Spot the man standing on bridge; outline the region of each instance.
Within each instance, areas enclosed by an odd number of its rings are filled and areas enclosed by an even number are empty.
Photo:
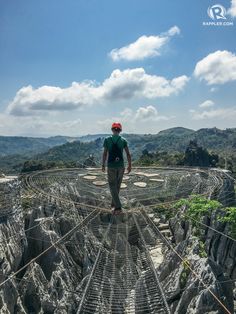
[[[119,196],[120,187],[122,182],[123,176],[125,169],[123,155],[123,150],[124,148],[126,153],[128,162],[127,173],[130,173],[131,169],[131,157],[126,139],[120,136],[120,132],[122,131],[122,125],[118,122],[114,122],[111,127],[112,135],[106,138],[105,138],[103,146],[104,148],[102,166],[102,171],[105,172],[105,166],[108,154],[107,172],[108,176],[108,181],[112,199],[111,207],[114,208],[114,214],[118,214],[121,213],[122,207]]]

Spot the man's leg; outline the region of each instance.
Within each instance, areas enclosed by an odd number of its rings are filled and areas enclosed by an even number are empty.
[[[112,168],[107,168],[108,182],[110,190],[111,196],[112,196],[112,191],[114,183],[113,182],[115,179],[114,169]],[[113,197],[112,197],[111,204],[111,208],[114,208],[115,206],[113,199]]]
[[[113,203],[116,209],[117,208],[121,208],[121,205],[119,197],[118,186],[118,178],[117,174],[118,170],[115,168],[108,168],[108,181],[111,194]]]
[[[118,168],[117,178],[118,186],[118,194],[120,191],[120,189],[123,178],[124,173],[125,169],[124,167],[120,167],[122,168]]]

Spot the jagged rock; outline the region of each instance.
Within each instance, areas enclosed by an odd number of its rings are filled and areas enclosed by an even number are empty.
[[[143,232],[143,236],[146,243],[150,245],[155,245],[157,240],[155,235],[152,230],[148,227],[147,227],[145,228],[144,228]]]
[[[169,224],[167,224],[161,223],[160,225],[159,223],[158,229],[161,231],[169,229]]]
[[[158,245],[156,246],[152,249],[150,250],[150,254],[153,261],[154,265],[156,268],[163,262],[162,245]]]
[[[161,231],[161,234],[165,237],[170,238],[171,236],[171,232],[168,230],[165,230]]]
[[[210,293],[206,287],[209,287],[212,292],[221,300],[225,300],[224,302],[228,309],[233,313],[233,308],[232,283],[228,283],[218,284],[217,280],[226,281],[228,278],[223,275],[222,270],[218,265],[213,263],[206,259],[201,259],[193,262],[192,266],[194,270],[206,285],[204,288],[203,284],[191,274],[190,274],[185,286],[186,288],[181,297],[181,299],[176,308],[175,312],[176,314],[193,313],[199,314],[206,313],[210,313],[211,311],[215,311],[218,313],[225,313],[221,306],[217,302]]]
[[[193,313],[199,314],[202,313],[210,313],[212,310],[223,314],[221,306],[219,305],[206,288],[210,286],[211,290],[220,299],[224,298],[230,311],[233,311],[233,290],[232,283],[226,281],[230,278],[223,273],[223,269],[217,264],[211,260],[206,258],[201,258],[193,252],[198,252],[198,239],[190,238],[187,240],[180,242],[176,249],[182,258],[187,261],[190,266],[199,277],[195,277],[188,268],[174,252],[169,252],[165,258],[165,265],[160,265],[160,279],[164,289],[167,293],[172,310],[172,313],[178,314]],[[199,279],[199,278],[207,285],[205,287]],[[224,281],[225,283],[218,284],[220,283],[217,281]]]
[[[171,218],[169,221],[169,226],[174,238],[176,244],[180,243],[180,242],[185,240],[186,238],[187,233],[189,230],[189,223],[186,221],[180,219],[178,215],[178,218]]]
[[[182,220],[178,214],[174,218],[170,219],[169,223],[175,242],[180,244],[177,247],[178,251],[182,257],[187,259],[191,264],[193,268],[202,280],[210,285],[212,291],[222,300],[222,296],[226,302],[227,308],[233,313],[234,309],[233,298],[233,289],[232,282],[226,280],[230,279],[235,280],[236,254],[236,243],[213,230],[215,229],[225,234],[229,234],[229,226],[219,221],[218,216],[221,214],[220,211],[216,211],[209,215],[205,216],[203,220],[204,224],[213,228],[199,227],[198,232],[205,245],[209,258],[201,258],[197,255],[200,251],[198,244],[198,239],[191,238],[192,229],[190,223]],[[175,256],[166,256],[167,265],[160,267],[160,277],[165,288],[171,290],[174,286],[174,290],[170,296],[170,303],[173,313],[179,314],[190,313],[198,314],[203,313],[224,313],[221,307],[212,296],[207,289],[203,287],[199,280],[189,275],[184,283],[184,290],[180,290],[181,276],[181,264],[179,259]],[[219,284],[218,281],[227,281],[224,283]],[[189,240],[194,241],[189,246]]]
[[[212,260],[216,261],[224,270],[228,275],[232,277],[232,279],[236,279],[236,242],[218,233],[211,229],[205,229],[205,236],[206,248],[208,253]],[[228,225],[219,221],[218,217],[223,213],[219,210],[212,214],[209,224],[210,227],[223,233],[224,234],[230,234],[230,230]]]
[[[142,239],[134,222],[125,225],[122,220],[113,220],[112,231],[108,229],[111,222],[111,215],[104,212],[98,215],[85,227],[79,229],[58,245],[53,244],[68,232],[90,212],[88,208],[83,209],[70,203],[66,205],[59,201],[49,202],[46,196],[33,200],[27,212],[23,214],[22,208],[17,200],[17,185],[12,182],[5,190],[9,208],[13,209],[14,215],[7,216],[7,220],[0,224],[0,283],[10,274],[31,261],[46,249],[52,246],[49,251],[30,265],[15,278],[8,281],[0,291],[0,313],[6,314],[17,313],[68,314],[76,313],[89,278],[99,250],[101,249],[102,258],[100,263],[102,279],[99,283],[91,280],[92,294],[88,296],[88,300],[92,305],[96,296],[100,302],[94,308],[100,313],[109,313],[112,298],[117,297],[112,310],[123,314],[130,307],[140,313],[139,304],[141,299],[146,301],[145,313],[156,313],[152,306],[155,296],[150,288],[152,279],[149,271],[145,271],[145,255],[144,242],[150,250],[150,255],[158,272],[164,290],[167,295],[172,314],[192,313],[196,314],[215,313],[220,314],[220,308],[209,292],[195,276],[191,274],[178,256],[169,250],[165,252],[162,246],[157,240],[157,234],[139,216],[134,214],[141,226]],[[206,248],[209,258],[200,258],[200,250],[199,239],[191,235],[192,231],[191,224],[183,221],[178,215],[169,221],[170,230],[174,238],[174,246],[177,251],[191,266],[217,296],[226,300],[228,308],[233,312],[233,290],[232,283],[226,280],[235,278],[235,262],[236,250],[235,243],[231,240],[216,234],[214,231],[202,228],[200,232],[201,241],[206,241]],[[70,184],[65,185],[56,183],[51,185],[50,192],[59,196],[66,195],[71,199],[85,202],[92,205],[98,205],[96,200],[90,199],[74,185]],[[228,226],[217,221],[217,216],[208,216],[202,221],[206,224],[223,232],[229,232]],[[149,210],[149,215],[159,226],[165,232],[169,232],[167,224],[160,224],[160,219]],[[177,189],[177,193],[181,194],[181,188],[190,182],[190,178],[184,175]],[[175,183],[165,178],[166,189],[171,185],[176,188]],[[124,257],[125,251],[128,255],[128,264]],[[124,286],[129,281],[129,292]],[[114,283],[110,275],[113,270]],[[107,269],[103,269],[103,265],[108,265]],[[103,239],[107,229],[108,235]],[[219,285],[218,281],[226,281]],[[204,187],[198,186],[199,191]],[[26,228],[31,229],[25,233]],[[119,232],[115,233],[116,227]],[[91,184],[92,189],[96,188]]]
[[[157,223],[157,226],[160,222],[160,218],[154,218],[154,220],[153,220],[156,225]]]

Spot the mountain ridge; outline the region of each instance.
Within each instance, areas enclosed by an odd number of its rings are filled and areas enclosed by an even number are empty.
[[[46,162],[73,163],[80,162],[86,159],[92,153],[97,160],[101,160],[102,149],[103,145],[103,138],[109,134],[89,134],[85,136],[77,137],[56,136],[47,138],[34,138],[16,137],[6,137],[5,143],[2,137],[0,137],[0,168],[4,172],[9,173],[14,173],[20,171],[25,161],[33,160]],[[143,151],[154,152],[166,152],[172,154],[178,152],[183,153],[191,140],[195,140],[201,146],[210,151],[218,154],[224,157],[228,154],[236,156],[236,128],[222,130],[217,128],[203,128],[196,131],[181,127],[177,127],[164,130],[156,134],[145,134],[121,133],[127,140],[134,160],[139,159]]]

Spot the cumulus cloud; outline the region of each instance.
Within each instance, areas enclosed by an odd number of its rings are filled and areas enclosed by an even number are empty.
[[[98,121],[98,125],[104,130],[110,128],[111,121],[119,121],[123,124],[125,125],[125,129],[128,131],[137,130],[137,129],[141,123],[145,123],[149,122],[150,123],[160,121],[165,121],[170,120],[174,118],[174,116],[168,116],[160,115],[157,109],[152,105],[146,105],[148,106],[139,107],[138,109],[134,110],[130,108],[126,108],[121,112],[119,116],[117,116]]]
[[[118,48],[113,49],[109,54],[113,61],[125,60],[129,61],[140,60],[151,57],[159,56],[161,48],[168,42],[171,37],[175,35],[180,33],[180,29],[176,26],[170,28],[167,32],[160,35],[152,36],[148,36],[144,35],[140,37],[134,42],[128,45],[118,49]]]
[[[181,91],[189,80],[187,76],[183,75],[169,80],[161,76],[151,75],[147,74],[143,68],[136,68],[132,69],[127,69],[122,71],[118,69],[114,70],[109,77],[100,84],[93,81],[86,81],[81,83],[73,82],[71,86],[67,88],[63,88],[50,86],[44,86],[37,88],[30,86],[24,87],[19,90],[14,98],[7,108],[6,113],[17,116],[38,115],[43,115],[45,111],[49,112],[58,111],[70,111],[87,106],[110,103],[115,101],[128,100],[134,98],[144,98],[151,99],[161,97],[167,97],[171,95],[176,94]]]
[[[231,6],[229,10],[228,11],[228,15],[229,13],[232,17],[236,17],[236,0],[231,0]]]
[[[219,84],[223,84],[230,81],[236,80],[236,55],[226,50],[222,51],[219,50],[210,54],[201,60],[197,63],[194,72],[194,76],[201,80],[205,80],[208,85]]]
[[[190,110],[191,116],[192,114],[192,119],[196,120],[213,119],[228,119],[235,120],[236,118],[236,108],[219,108],[217,109],[206,110],[202,111]]]
[[[150,105],[146,107],[142,107],[138,108],[134,117],[135,120],[142,121],[150,121],[169,120],[169,118],[168,117],[159,115],[158,111],[157,110],[154,106]]]
[[[198,107],[202,108],[206,108],[214,106],[214,102],[211,100],[207,100],[202,103],[198,105],[200,106]]]
[[[62,111],[73,110],[83,106],[92,104],[93,100],[96,95],[96,87],[94,91],[94,83],[79,83],[73,82],[71,86],[67,88],[63,88],[50,86],[43,86],[35,89],[30,85],[26,87],[21,88],[16,94],[13,100],[8,106],[6,111],[7,113],[19,116],[30,115],[37,115],[46,111]]]

